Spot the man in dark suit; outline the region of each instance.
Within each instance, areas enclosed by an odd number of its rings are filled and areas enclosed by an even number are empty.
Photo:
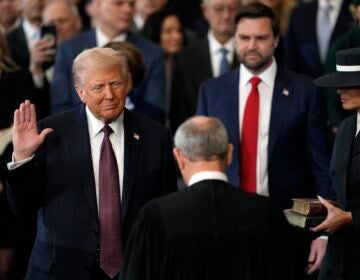
[[[13,30],[7,34],[7,41],[10,51],[12,59],[23,69],[29,69],[30,59],[30,50],[32,46],[40,37],[40,28],[42,21],[42,13],[44,6],[44,0],[22,0],[22,22]]]
[[[122,261],[122,246],[125,244],[135,216],[142,205],[153,198],[176,190],[176,179],[172,154],[170,134],[166,128],[152,120],[124,109],[126,96],[131,87],[131,79],[124,54],[109,48],[95,48],[83,52],[75,59],[73,68],[75,85],[83,106],[41,121],[36,129],[35,107],[26,100],[14,114],[13,143],[14,147],[13,162],[9,163],[7,174],[9,199],[15,212],[27,213],[38,211],[38,233],[29,264],[27,279],[113,279],[119,271]]]
[[[323,74],[325,60],[328,48],[336,39],[351,28],[352,21],[352,17],[349,11],[350,0],[316,0],[305,4],[301,4],[293,10],[289,21],[289,25],[284,42],[284,65],[296,72],[310,77],[315,78]],[[322,15],[325,11],[327,5],[331,5],[329,17],[329,22],[326,27],[329,26],[329,30],[323,30],[325,23],[321,21]],[[322,39],[321,34],[329,32],[330,36],[326,39]],[[322,49],[320,46],[322,40],[326,41]]]
[[[174,193],[152,201],[145,205],[137,218],[129,240],[124,267],[121,279],[143,280],[188,279],[250,279],[254,280],[273,279],[294,279],[294,252],[289,227],[282,214],[271,199],[242,191],[233,187],[227,182],[226,169],[231,161],[233,148],[229,141],[225,126],[217,119],[201,116],[197,116],[188,120],[179,127],[175,135],[175,147],[173,151],[184,179],[189,187],[183,192]]]
[[[314,197],[317,193],[330,198],[330,179],[328,175],[328,167],[329,155],[326,145],[326,129],[324,109],[314,86],[310,80],[304,77],[278,66],[273,58],[274,50],[278,43],[279,27],[278,21],[271,9],[261,4],[256,3],[242,7],[236,18],[235,46],[241,63],[240,68],[218,78],[207,81],[201,86],[198,105],[198,114],[218,117],[223,121],[229,132],[231,142],[234,146],[234,160],[228,171],[229,180],[231,184],[246,190],[273,197],[282,209],[288,208],[292,206],[291,198],[302,197]],[[319,267],[326,244],[326,240],[317,238],[312,243],[309,259],[310,266],[308,272],[311,273]],[[306,260],[306,240],[302,240],[304,257]],[[259,81],[257,87],[251,84],[255,80]]]
[[[360,278],[360,269],[359,265],[360,259],[360,195],[359,190],[360,178],[359,174],[360,160],[359,154],[360,148],[359,124],[360,100],[360,48],[354,48],[336,52],[336,72],[318,78],[315,82],[318,86],[339,88],[339,92],[343,108],[346,110],[356,111],[357,113],[345,119],[339,126],[336,137],[330,167],[330,173],[332,181],[332,186],[336,193],[339,208],[332,205],[320,197],[320,201],[326,206],[328,213],[326,220],[321,224],[312,230],[316,232],[324,231],[330,233],[328,245],[323,265],[319,279],[332,279],[336,280],[341,279],[347,280]]]
[[[164,121],[165,95],[165,82],[164,55],[160,48],[139,35],[129,32],[133,20],[135,0],[116,1],[108,0],[96,0],[94,4],[97,11],[97,28],[93,30],[85,32],[59,46],[56,56],[54,74],[52,86],[52,112],[56,113],[73,108],[80,104],[80,100],[73,87],[72,75],[71,71],[74,58],[85,49],[97,46],[101,47],[112,41],[123,41],[125,40],[139,48],[143,54],[147,72],[144,81],[134,90],[129,95],[127,101],[126,108],[135,110],[159,121]]]
[[[226,49],[226,57],[229,67],[227,71],[238,66],[238,62],[233,45],[233,21],[237,11],[241,3],[239,0],[205,0],[201,5],[204,16],[210,25],[210,29],[207,36],[203,39],[184,49],[174,56],[171,95],[170,118],[172,131],[175,131],[179,125],[189,117],[195,114],[197,104],[199,87],[202,82],[210,78],[217,77],[221,74],[220,67],[222,56],[221,49]]]

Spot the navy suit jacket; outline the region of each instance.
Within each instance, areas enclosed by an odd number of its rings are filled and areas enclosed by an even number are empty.
[[[208,39],[205,38],[184,49],[178,53],[174,55],[173,64],[173,69],[171,95],[170,118],[172,131],[175,132],[178,127],[188,118],[196,113],[196,109],[197,105],[199,88],[201,83],[207,79],[215,77],[214,76],[212,71],[211,58]],[[238,67],[239,63],[236,54],[234,55],[231,67],[233,69]]]
[[[8,44],[11,56],[15,63],[19,65],[22,69],[27,69],[29,68],[30,58],[30,54],[27,43],[25,34],[22,23],[21,24],[8,34],[7,35],[6,40],[7,38],[7,44]]]
[[[312,78],[316,78],[324,73],[324,66],[320,58],[319,49],[317,39],[317,17],[318,1],[312,1],[312,2],[300,5],[294,9],[291,15],[287,32],[284,42],[284,57],[283,64],[292,70]],[[343,0],[342,6],[332,33],[329,46],[340,36],[349,30],[350,30],[353,20],[348,8],[350,1],[348,0]]]
[[[319,195],[330,198],[330,180],[328,172],[329,156],[327,144],[324,108],[315,87],[309,79],[288,70],[278,67],[276,75],[271,111],[268,150],[268,178],[270,195],[280,204],[281,208],[288,208],[292,206],[291,198],[300,197],[312,197]],[[239,186],[240,171],[239,164],[240,149],[239,130],[239,68],[218,78],[209,80],[202,84],[200,91],[197,114],[218,117],[225,125],[229,134],[230,141],[234,146],[233,161],[228,171],[229,180],[232,185]],[[284,90],[288,90],[288,95],[284,94]]]
[[[154,44],[145,39],[139,35],[127,32],[127,41],[135,45],[143,54],[146,67],[146,75],[144,81],[135,89],[129,95],[135,106],[134,110],[144,114],[152,118],[160,121],[164,121],[165,95],[165,80],[164,55],[161,49]],[[91,30],[80,34],[74,38],[65,42],[58,47],[56,55],[53,81],[52,84],[52,113],[58,113],[78,106],[81,102],[75,90],[73,82],[72,71],[73,61],[77,55],[85,49],[92,48],[97,46],[95,31]]]
[[[100,236],[94,179],[87,122],[84,106],[76,109],[56,115],[39,122],[39,129],[49,127],[54,129],[36,153],[34,159],[28,163],[12,171],[7,171],[9,201],[14,211],[28,213],[38,211],[38,233],[29,264],[27,279],[90,279],[91,268],[94,261]],[[139,209],[149,200],[176,190],[176,179],[170,134],[168,129],[154,121],[133,112],[126,110],[124,116],[124,171],[121,212],[124,242],[126,242],[132,224]],[[134,138],[135,133],[139,136]]]

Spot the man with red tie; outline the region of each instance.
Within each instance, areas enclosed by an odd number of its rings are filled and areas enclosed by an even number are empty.
[[[105,48],[94,48],[85,51],[78,55],[73,64],[73,77],[77,93],[83,105],[78,108],[50,117],[36,124],[35,106],[28,101],[21,104],[14,114],[13,139],[13,160],[8,165],[7,175],[9,200],[14,211],[21,213],[38,213],[38,232],[30,260],[26,279],[54,279],[105,280],[114,279],[120,271],[123,260],[123,250],[133,222],[138,211],[147,201],[176,190],[176,180],[170,133],[168,129],[156,122],[131,111],[124,109],[126,97],[132,86],[132,78],[127,66],[127,57],[123,52]]]
[[[330,183],[328,172],[329,153],[327,148],[325,114],[320,98],[311,80],[278,66],[273,56],[279,37],[279,21],[270,8],[258,3],[242,6],[235,20],[235,47],[241,64],[239,68],[218,78],[210,80],[201,85],[197,113],[216,117],[223,121],[229,132],[230,142],[234,145],[233,162],[228,170],[228,175],[230,183],[248,191],[273,197],[282,209],[292,207],[291,197],[315,197],[318,193],[331,198]],[[317,238],[312,242],[311,251],[306,236],[300,240],[306,244],[301,245],[304,264],[308,261],[308,274],[312,273],[319,267],[326,245],[326,240]]]

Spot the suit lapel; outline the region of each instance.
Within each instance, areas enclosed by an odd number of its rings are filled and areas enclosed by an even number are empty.
[[[194,65],[194,69],[196,69],[196,72],[199,71],[199,74],[196,75],[200,77],[200,78],[207,77],[207,78],[214,77],[212,70],[210,54],[209,43],[207,39],[203,39],[199,44],[199,51],[197,55],[197,57],[194,57],[196,62]]]
[[[224,123],[227,128],[229,135],[230,142],[234,145],[233,160],[229,169],[228,170],[229,178],[232,185],[239,186],[239,169],[240,171],[239,162],[240,152],[239,147],[240,143],[239,122],[239,66],[236,70],[232,71],[228,74],[225,74],[226,79],[224,83],[224,88],[223,92],[219,92],[222,97],[219,103],[222,102],[219,106],[218,112],[223,112],[224,116],[222,119]]]
[[[284,74],[282,70],[278,68],[276,76],[273,97],[272,102],[269,132],[268,157],[268,161],[270,161],[272,153],[274,149],[275,145],[280,133],[283,123],[283,122],[286,117],[288,109],[292,96],[292,90],[290,86],[286,80],[283,74]]]
[[[22,23],[12,32],[14,32],[12,38],[9,42],[12,43],[13,39],[16,44],[16,45],[11,46],[10,51],[11,49],[13,53],[14,51],[14,55],[18,56],[17,61],[15,61],[23,67],[28,67],[29,64],[30,54],[26,39],[26,36],[23,28],[23,24]]]
[[[298,22],[297,21],[297,25],[301,26],[305,32],[299,34],[300,50],[302,57],[297,59],[300,61],[300,59],[304,60],[303,64],[308,65],[307,67],[311,73],[307,73],[311,76],[317,76],[321,74],[313,74],[322,72],[322,63],[320,59],[319,49],[317,37],[317,13],[318,1],[313,1],[306,5],[302,11],[307,13],[307,17],[306,21]]]
[[[330,175],[333,172],[337,172],[340,178],[335,181],[338,183],[333,186],[337,191],[338,199],[341,205],[345,207],[347,205],[346,192],[346,187],[348,172],[349,164],[351,157],[352,149],[356,127],[356,115],[345,121],[343,125],[343,129],[337,133],[332,159],[330,167]],[[335,170],[336,165],[339,169]]]
[[[349,7],[350,1],[346,0],[344,0],[342,3],[340,11],[338,16],[332,33],[330,43],[334,42],[339,36],[341,36],[344,31],[348,29],[350,30],[350,25],[351,27],[352,20],[351,16],[349,12]]]
[[[77,155],[81,160],[76,161],[78,164],[78,166],[74,166],[82,180],[82,187],[87,201],[92,213],[94,217],[98,217],[95,184],[93,167],[92,163],[91,150],[88,127],[86,115],[85,110],[85,106],[80,106],[82,107],[74,113],[72,121],[71,119],[72,125],[68,128],[72,129],[69,132],[71,136],[71,144],[69,148],[72,155]],[[96,222],[96,226],[98,226],[98,219],[94,219],[94,222]]]
[[[126,41],[131,43],[135,45],[137,45],[138,41],[136,36],[131,32],[129,32],[131,31],[127,32],[126,39]]]
[[[236,54],[236,52],[235,50],[233,57],[232,63],[231,65],[231,69],[235,69],[240,66],[238,58]]]
[[[124,141],[124,169],[122,207],[122,218],[124,221],[133,190],[134,182],[137,172],[139,153],[141,148],[142,138],[141,131],[139,131],[137,126],[138,120],[135,114],[125,109],[124,116],[124,132],[125,136]]]
[[[86,44],[87,44],[89,48],[91,48],[97,46],[96,34],[95,30],[91,30],[90,32],[89,30],[89,35],[88,35]]]
[[[360,153],[360,134],[358,135],[357,135],[355,139],[354,139],[352,151],[352,157],[358,156],[356,155]]]

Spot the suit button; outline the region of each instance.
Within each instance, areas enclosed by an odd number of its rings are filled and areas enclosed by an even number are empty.
[[[331,176],[334,176],[335,174],[335,170],[332,170],[331,172]]]
[[[98,233],[94,230],[92,232],[92,236],[97,237],[98,237]]]

